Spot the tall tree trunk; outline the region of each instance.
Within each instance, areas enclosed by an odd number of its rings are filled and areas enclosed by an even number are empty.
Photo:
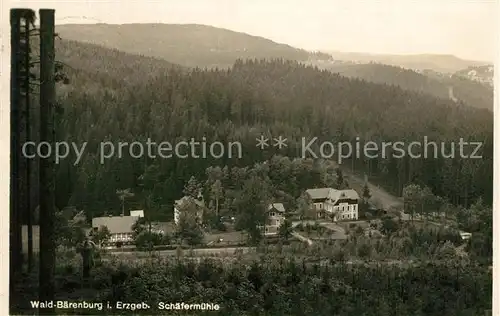
[[[11,300],[15,298],[15,288],[17,284],[21,265],[21,259],[22,237],[21,224],[19,220],[20,210],[19,205],[20,183],[19,179],[20,175],[19,170],[20,147],[19,130],[19,110],[21,98],[20,93],[20,60],[19,56],[21,27],[20,23],[23,9],[14,9],[10,11],[11,39],[11,129],[11,164],[10,171],[11,175],[10,186],[11,189],[10,196],[10,286]]]
[[[25,108],[24,106],[25,127],[24,142],[31,141],[31,129],[30,100],[31,95],[30,92],[30,66],[31,60],[30,55],[31,51],[30,40],[30,32],[32,21],[26,16],[24,20],[24,42],[26,46],[25,49],[24,64],[25,68],[24,79],[24,88]],[[27,229],[28,255],[28,271],[31,272],[33,267],[33,247],[32,224],[32,217],[33,209],[32,211],[31,170],[31,159],[23,158],[25,165],[25,186],[24,188],[26,196],[25,203],[25,217]]]
[[[55,216],[55,203],[54,158],[51,154],[50,157],[40,160],[40,253],[39,296],[41,301],[49,301],[54,299],[55,246],[54,226]],[[41,82],[40,93],[40,106],[41,110],[40,117],[40,140],[45,141],[53,145],[54,139],[55,77],[54,79],[55,65],[54,60],[55,56],[54,45],[54,20],[55,10],[49,9],[40,9],[40,78]],[[48,314],[55,314],[53,309],[43,310]]]

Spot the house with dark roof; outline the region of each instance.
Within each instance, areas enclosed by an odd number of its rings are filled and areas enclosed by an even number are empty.
[[[359,195],[354,189],[337,190],[332,188],[319,188],[315,189],[310,189],[305,191],[309,196],[312,202],[312,207],[316,213],[318,218],[325,218],[332,217],[333,221],[346,220],[357,220],[358,218]]]
[[[264,226],[264,235],[273,235],[278,234],[279,228],[285,220],[285,209],[283,203],[272,203],[268,206],[266,222]]]
[[[129,244],[133,243],[133,230],[132,228],[139,218],[140,217],[134,216],[108,216],[106,217],[97,217],[92,219],[92,227],[93,231],[97,231],[100,227],[104,226],[107,227],[111,234],[111,238],[109,239],[108,243],[115,244],[118,242],[125,244]]]

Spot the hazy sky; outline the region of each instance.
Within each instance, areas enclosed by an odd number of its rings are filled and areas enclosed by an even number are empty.
[[[134,23],[189,23],[206,24],[265,37],[275,41],[310,50],[335,50],[353,52],[385,53],[402,54],[425,53],[453,54],[463,58],[493,61],[498,38],[496,21],[500,17],[497,1],[493,0],[314,0],[189,0],[139,1],[124,0],[106,1],[19,1],[10,1],[14,7],[30,7],[36,9],[43,7],[56,9],[56,23],[107,23],[111,24]]]

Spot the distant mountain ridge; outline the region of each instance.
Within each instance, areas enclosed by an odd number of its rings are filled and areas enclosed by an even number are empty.
[[[277,43],[265,38],[205,25],[193,24],[124,24],[120,25],[104,24],[65,24],[56,26],[56,32],[64,39],[72,40],[99,45],[109,48],[113,48],[128,53],[164,59],[176,64],[191,67],[223,67],[232,66],[236,59],[261,59],[282,58],[301,61],[307,60],[309,55],[307,51],[284,44]]]
[[[471,67],[483,66],[491,63],[483,61],[464,60],[453,55],[435,54],[394,55],[358,53],[331,51],[324,51],[332,56],[334,60],[346,61],[354,63],[366,63],[373,62],[417,70],[426,70],[431,69],[435,71],[447,73],[453,73]]]
[[[127,53],[159,58],[184,66],[193,67],[229,67],[238,59],[266,59],[281,58],[299,61],[318,60],[332,60],[345,63],[362,64],[373,62],[401,67],[416,70],[431,70],[444,73],[454,73],[470,67],[488,66],[489,62],[465,60],[452,55],[425,54],[409,55],[390,55],[329,51],[323,51],[311,52],[297,48],[262,37],[201,24],[104,24],[70,24],[56,25],[56,32],[65,39],[100,45],[109,48],[117,49]]]

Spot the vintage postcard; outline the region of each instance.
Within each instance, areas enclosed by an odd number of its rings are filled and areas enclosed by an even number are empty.
[[[5,222],[3,267],[10,272],[3,299],[11,315],[231,315],[454,316],[500,315],[493,305],[493,213],[494,195],[494,79],[498,34],[498,5],[496,1],[282,0],[124,1],[9,1],[3,5],[2,57],[4,150],[5,184],[5,209],[9,208],[9,220]]]

